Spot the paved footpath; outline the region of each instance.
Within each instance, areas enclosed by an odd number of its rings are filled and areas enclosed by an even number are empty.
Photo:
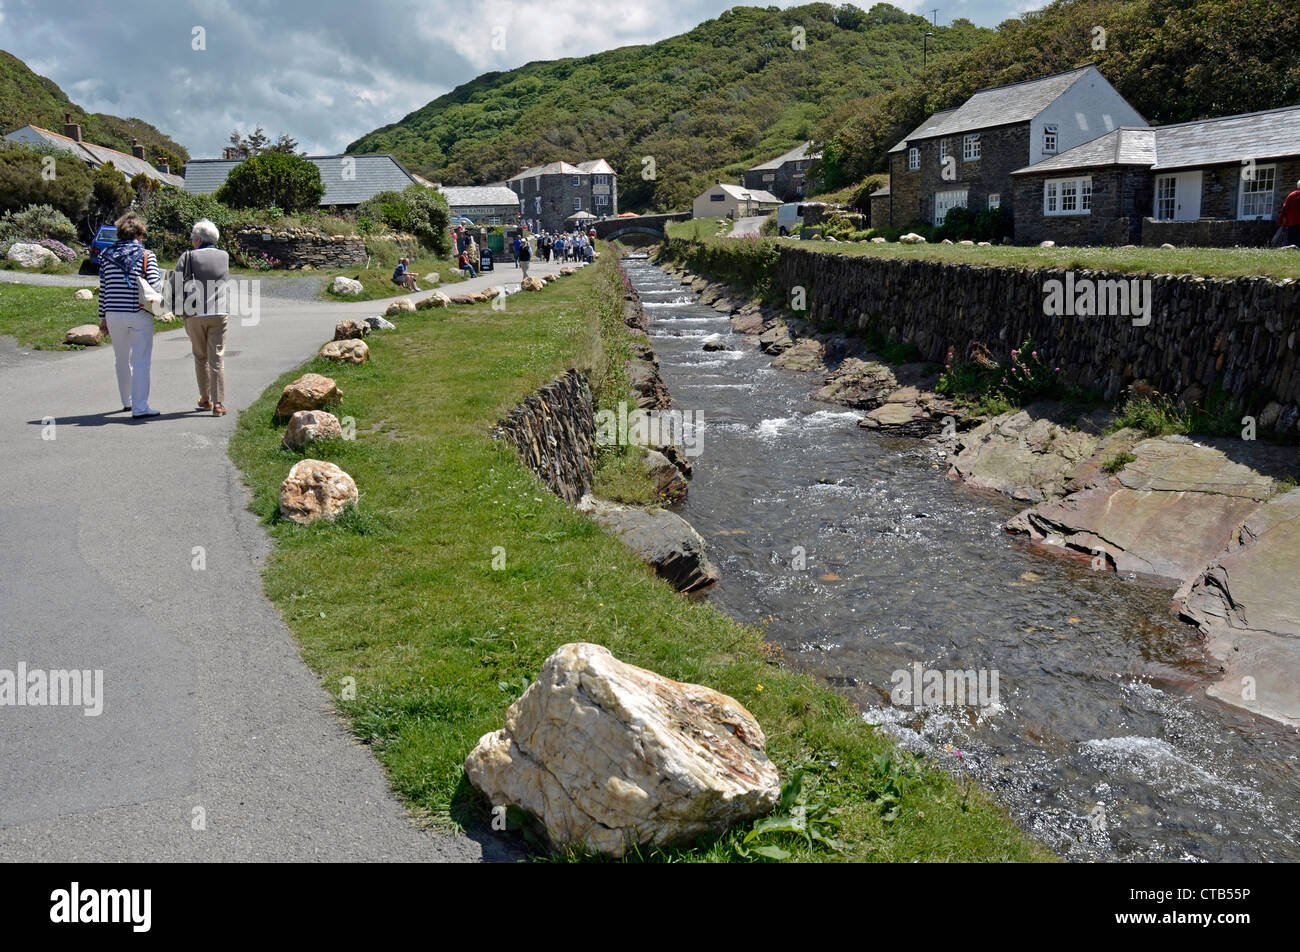
[[[270,548],[265,531],[246,509],[247,493],[226,451],[237,412],[252,403],[276,377],[311,357],[341,319],[382,314],[388,301],[347,303],[291,301],[267,295],[256,327],[234,320],[227,341],[227,418],[194,411],[196,392],[189,342],[182,330],[156,336],[150,402],[163,415],[141,422],[120,411],[110,347],[58,355],[24,354],[10,342],[0,375],[0,670],[103,669],[103,711],[87,717],[79,707],[0,707],[0,861],[473,861],[506,857],[502,845],[421,831],[391,794],[380,764],[346,730],[325,690],[301,660],[291,635],[262,590],[260,568]],[[519,281],[519,271],[508,264],[485,277],[447,287],[450,294]],[[206,568],[194,569],[195,548],[202,547]],[[533,265],[533,274],[557,270],[558,266]]]

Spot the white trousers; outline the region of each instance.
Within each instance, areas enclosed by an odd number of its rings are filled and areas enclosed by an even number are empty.
[[[154,331],[154,319],[148,311],[126,312],[109,312],[105,316],[115,353],[117,378],[122,405],[131,408],[134,416],[149,411],[150,373]]]

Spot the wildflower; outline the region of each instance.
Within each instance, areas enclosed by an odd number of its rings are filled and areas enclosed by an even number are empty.
[[[756,691],[760,692],[764,689],[762,684],[757,684],[756,687]]]

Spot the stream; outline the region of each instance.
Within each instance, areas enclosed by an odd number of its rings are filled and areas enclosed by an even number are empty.
[[[1300,733],[1207,698],[1204,690],[1215,667],[1202,651],[1196,630],[1176,620],[1168,592],[1033,552],[1000,528],[1020,507],[1009,499],[974,492],[948,479],[934,449],[920,440],[882,436],[856,426],[860,413],[809,399],[822,377],[773,369],[753,337],[731,333],[728,320],[647,259],[623,262],[644,303],[662,374],[678,408],[700,414],[704,429],[688,500],[677,509],[702,534],[723,577],[708,598],[731,618],[762,626],[790,664],[823,679],[857,703],[865,720],[956,773],[971,777],[1005,806],[1023,829],[1069,860],[1229,862],[1300,860]],[[913,704],[895,690],[904,672],[910,686],[914,672],[974,671],[998,682],[977,704]],[[706,340],[723,341],[732,351],[704,352]]]

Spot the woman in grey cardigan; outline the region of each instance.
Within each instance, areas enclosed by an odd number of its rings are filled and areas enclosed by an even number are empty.
[[[210,220],[202,219],[193,226],[191,238],[193,249],[182,254],[173,273],[173,301],[180,301],[186,331],[191,341],[200,398],[196,409],[210,410],[215,417],[227,414],[224,404],[224,355],[228,316],[227,297],[229,274],[229,254],[215,247],[220,232]]]

